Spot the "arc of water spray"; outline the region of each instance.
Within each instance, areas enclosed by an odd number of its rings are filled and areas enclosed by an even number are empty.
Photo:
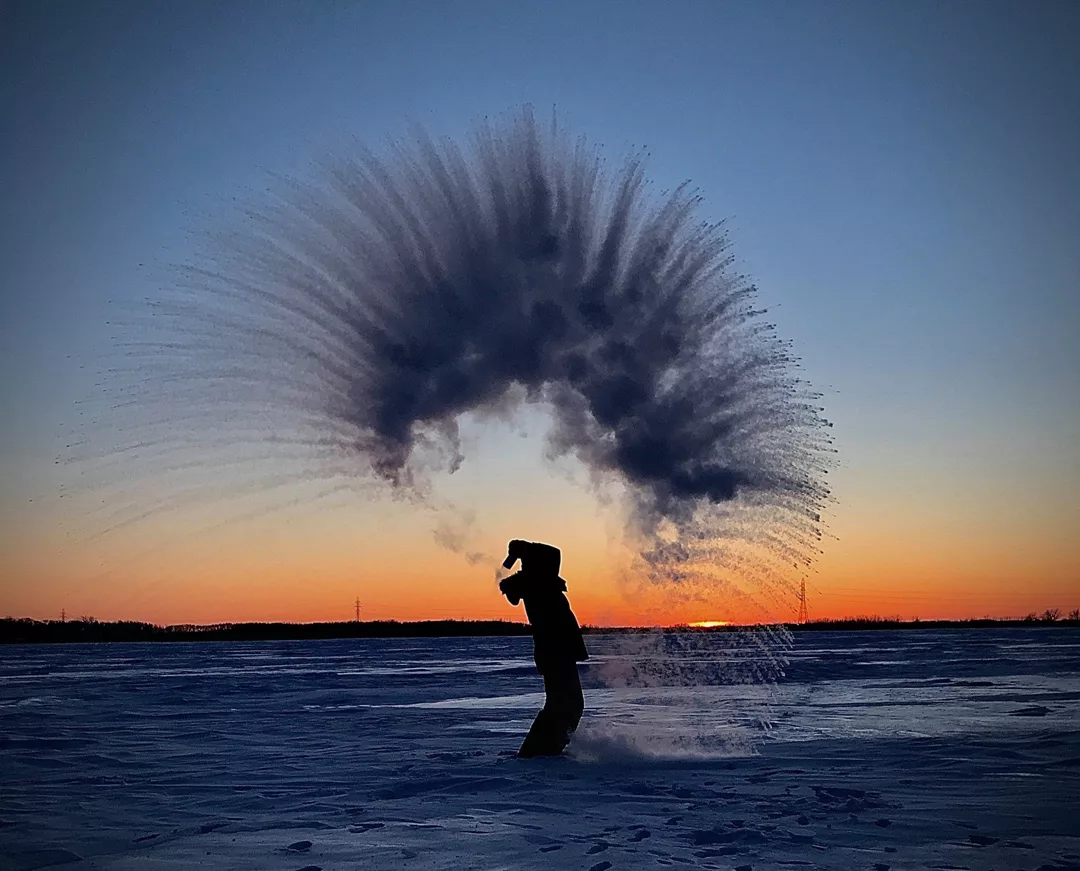
[[[701,198],[687,186],[657,197],[650,192],[640,154],[612,169],[586,141],[539,122],[528,108],[502,121],[480,124],[465,147],[419,134],[380,157],[364,149],[326,159],[308,181],[281,180],[270,195],[251,203],[240,223],[213,236],[203,262],[182,267],[178,283],[145,311],[110,378],[121,403],[105,424],[130,435],[156,473],[208,455],[201,445],[235,432],[219,463],[234,463],[237,445],[283,457],[304,450],[303,478],[356,479],[423,503],[430,473],[454,469],[465,460],[456,421],[465,412],[505,410],[526,401],[544,401],[553,412],[548,454],[577,457],[599,483],[615,481],[625,490],[628,538],[639,557],[635,578],[685,596],[742,595],[768,608],[817,553],[833,448],[818,396],[799,375],[797,359],[755,302],[758,291],[736,271],[724,226],[697,218]]]

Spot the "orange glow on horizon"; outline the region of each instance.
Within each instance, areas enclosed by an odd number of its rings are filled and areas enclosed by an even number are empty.
[[[16,564],[8,577],[21,582],[0,585],[0,615],[41,619],[87,615],[102,620],[136,620],[163,624],[238,622],[334,622],[354,619],[353,602],[360,597],[362,620],[498,619],[525,622],[524,609],[512,607],[498,592],[495,569],[502,557],[501,543],[490,543],[491,562],[475,565],[426,541],[407,543],[402,535],[382,533],[379,552],[325,532],[321,537],[302,531],[287,538],[238,537],[197,543],[183,542],[143,561],[118,561],[104,572],[88,562],[51,565],[41,554]],[[1056,607],[1065,613],[1080,605],[1080,592],[1070,571],[1049,554],[1017,554],[1012,560],[992,551],[982,559],[945,559],[927,547],[916,553],[848,547],[826,555],[806,583],[810,620],[868,616],[934,619],[1023,616]],[[545,538],[562,544],[569,600],[581,623],[593,626],[710,626],[795,620],[798,607],[794,575],[789,590],[777,590],[762,611],[752,597],[741,601],[736,591],[719,588],[706,600],[679,595],[680,591],[626,583],[611,553],[569,536],[551,534]]]
[[[548,541],[562,548],[569,599],[580,622],[592,626],[696,626],[795,621],[800,569],[792,569],[788,584],[761,591],[751,582],[716,585],[707,595],[694,597],[676,584],[663,589],[629,580],[619,520],[579,487],[547,476],[516,485],[511,456],[501,468],[489,454],[485,475],[456,478],[458,504],[479,506],[466,552],[485,555],[474,565],[432,541],[436,515],[405,503],[353,504],[324,513],[298,508],[234,525],[209,526],[205,509],[196,509],[187,528],[174,515],[100,541],[88,535],[76,542],[38,505],[5,514],[11,542],[0,577],[0,615],[41,619],[87,616],[168,624],[238,622],[330,622],[354,620],[353,602],[360,597],[362,620],[499,619],[525,622],[524,609],[512,607],[498,592],[496,571],[511,537]],[[932,619],[1019,617],[1057,607],[1064,615],[1080,606],[1075,566],[1080,563],[1080,545],[1068,512],[1009,519],[1000,529],[966,522],[970,512],[933,507],[856,502],[829,527],[832,536],[806,580],[810,620],[871,616]]]

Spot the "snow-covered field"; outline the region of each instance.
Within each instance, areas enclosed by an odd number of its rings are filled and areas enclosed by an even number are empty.
[[[747,722],[767,700],[756,686],[606,688],[598,680],[599,669],[626,648],[618,637],[589,637],[594,659],[585,670],[587,711],[571,757],[520,762],[512,755],[541,702],[527,638],[7,647],[0,650],[0,868],[190,869],[360,869],[633,868],[1080,869],[1080,631],[1036,630],[810,633],[797,635],[787,674],[771,695],[772,728],[761,734]]]

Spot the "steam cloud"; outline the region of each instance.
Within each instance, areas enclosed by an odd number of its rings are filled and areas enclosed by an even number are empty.
[[[523,402],[544,402],[554,417],[547,453],[578,458],[600,484],[618,484],[628,506],[628,535],[637,545],[644,578],[677,582],[718,576],[717,566],[744,570],[752,561],[762,584],[778,583],[785,567],[808,564],[817,547],[832,447],[816,396],[798,376],[797,361],[755,303],[756,289],[735,272],[723,226],[696,217],[700,198],[685,186],[663,196],[650,195],[640,156],[611,171],[595,149],[524,111],[500,123],[480,125],[465,148],[420,134],[381,157],[363,149],[324,161],[310,181],[284,181],[247,211],[245,221],[218,236],[205,263],[187,267],[174,295],[153,302],[135,340],[126,344],[124,400],[143,411],[134,439],[118,448],[140,451],[159,473],[174,472],[186,464],[200,466],[215,445],[220,463],[243,464],[229,452],[243,441],[301,459],[302,471],[251,477],[250,487],[287,486],[289,477],[382,482],[394,492],[424,498],[424,476],[431,468],[453,471],[465,460],[456,422],[464,412],[504,414]],[[451,549],[465,552],[459,532],[446,526],[437,532]],[[210,480],[199,493],[226,486]]]

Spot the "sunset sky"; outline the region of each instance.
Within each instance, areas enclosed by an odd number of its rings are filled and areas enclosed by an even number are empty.
[[[459,506],[448,513],[353,490],[316,503],[317,486],[301,481],[245,522],[221,524],[214,503],[194,504],[103,534],[109,507],[65,460],[81,402],[98,397],[116,309],[154,295],[162,266],[191,259],[193,235],[274,174],[303,176],[319,156],[357,139],[377,149],[416,121],[440,134],[460,136],[477,120],[530,102],[617,156],[646,145],[657,189],[693,180],[710,219],[727,219],[739,268],[752,276],[782,335],[791,338],[834,426],[838,460],[822,555],[806,578],[811,617],[871,614],[930,617],[1004,616],[1080,607],[1080,6],[1074,3],[684,2],[372,3],[13,3],[0,12],[0,73],[4,126],[0,142],[0,364],[0,615],[189,622],[349,619],[357,596],[366,618],[524,618],[498,596],[494,572],[513,536],[562,546],[572,605],[583,623],[616,624],[748,619],[749,609],[722,588],[711,601],[682,604],[666,590],[627,598],[619,509],[599,502],[572,463],[554,468],[543,459],[544,410],[530,407],[512,425],[465,421],[468,455],[459,473],[432,482],[438,498]],[[436,542],[446,524],[486,559],[473,564]],[[776,618],[794,618],[794,596],[768,605]]]

